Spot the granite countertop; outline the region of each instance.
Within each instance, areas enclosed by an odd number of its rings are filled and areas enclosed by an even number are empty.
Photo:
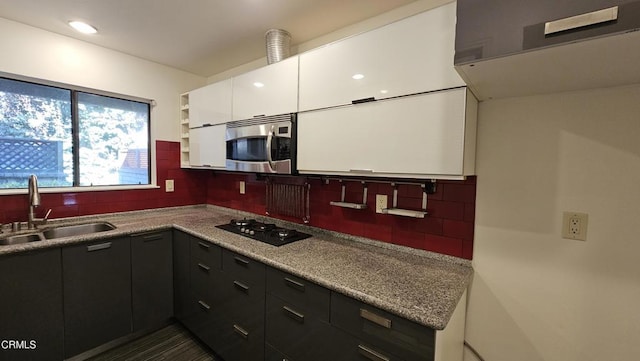
[[[271,220],[286,227],[299,229],[311,234],[311,238],[276,247],[218,229],[216,225],[227,223],[232,219],[245,217],[264,218],[253,214],[212,206],[191,206],[69,218],[49,221],[48,227],[72,223],[107,221],[118,227],[114,230],[93,234],[5,246],[0,246],[0,256],[42,248],[57,247],[110,237],[126,235],[156,230],[175,228],[266,264],[314,282],[320,285],[437,330],[444,329],[456,306],[473,277],[473,270],[469,261],[457,258],[337,233],[278,220]]]

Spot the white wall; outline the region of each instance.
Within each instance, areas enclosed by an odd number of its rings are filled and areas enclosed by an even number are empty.
[[[475,276],[470,293],[466,339],[486,361],[569,361],[636,360],[640,358],[640,236],[640,86],[487,101],[480,104],[478,128],[477,171],[477,202],[474,259]],[[560,238],[562,211],[576,211],[589,213],[588,241],[584,242]],[[469,355],[467,361],[476,360]]]
[[[94,45],[15,22],[0,18],[0,47],[2,51],[0,58],[0,72],[14,74],[85,87],[143,98],[155,100],[157,105],[152,109],[152,139],[179,141],[179,94],[207,84],[205,78]]]

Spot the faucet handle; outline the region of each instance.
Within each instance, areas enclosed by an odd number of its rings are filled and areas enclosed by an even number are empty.
[[[51,207],[49,210],[48,208],[48,210],[43,218],[44,222],[45,221],[47,220],[49,216],[52,211]]]

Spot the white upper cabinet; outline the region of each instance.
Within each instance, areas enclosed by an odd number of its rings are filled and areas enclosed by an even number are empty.
[[[226,124],[217,124],[219,125],[207,126],[190,130],[190,151],[189,158],[191,167],[196,167],[217,168],[224,169],[226,161],[226,144],[225,140]]]
[[[189,92],[189,127],[194,128],[208,125],[212,125],[225,123],[231,120],[232,102],[232,79],[224,80]]]
[[[477,101],[466,88],[448,90],[362,104],[304,112],[298,115],[297,169],[300,173],[381,177],[444,179],[462,179],[465,175],[474,175],[475,159]]]
[[[294,56],[278,62],[243,74],[233,78],[233,120],[249,119],[258,116],[266,116],[298,112],[298,56]]]
[[[456,4],[454,2],[340,41],[338,41],[300,55],[299,111],[303,111],[330,107],[339,105],[350,104],[354,101],[370,98],[381,99],[466,85],[453,67],[456,12]]]

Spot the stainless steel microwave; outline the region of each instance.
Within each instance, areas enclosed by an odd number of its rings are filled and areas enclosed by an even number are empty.
[[[263,173],[294,174],[296,162],[296,113],[265,117],[258,117],[251,119],[229,122],[226,126],[226,169],[232,171]]]

